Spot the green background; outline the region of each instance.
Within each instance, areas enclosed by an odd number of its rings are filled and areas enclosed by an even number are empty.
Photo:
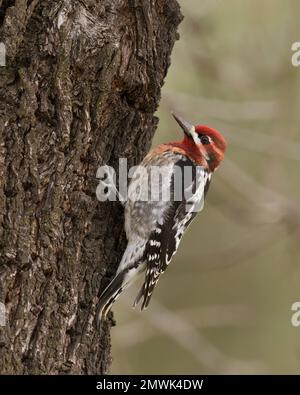
[[[224,163],[214,176],[204,210],[195,220],[187,232],[167,272],[161,279],[149,308],[143,312],[133,310],[131,306],[140,284],[134,286],[120,298],[113,308],[118,325],[112,329],[112,373],[129,374],[282,373],[298,374],[300,369],[300,329],[291,325],[291,304],[300,300],[299,259],[300,220],[299,211],[300,186],[299,181],[300,141],[299,137],[300,69],[291,65],[291,45],[300,39],[300,2],[295,0],[181,0],[180,4],[185,18],[180,27],[180,40],[176,43],[172,56],[172,62],[162,93],[162,101],[158,114],[160,121],[153,145],[181,138],[181,134],[169,112],[173,110],[194,123],[204,123],[219,129],[228,141],[229,146]]]

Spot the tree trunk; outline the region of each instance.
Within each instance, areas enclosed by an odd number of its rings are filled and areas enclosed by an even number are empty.
[[[123,210],[120,203],[98,202],[95,195],[96,185],[92,179],[99,165],[108,164],[117,167],[119,157],[126,157],[130,165],[138,163],[149,148],[157,123],[153,113],[157,108],[160,97],[160,90],[170,62],[170,54],[177,36],[176,29],[182,17],[176,0],[48,0],[0,0],[0,41],[6,45],[6,67],[0,67],[0,128],[1,132],[0,159],[0,253],[0,302],[4,303],[6,311],[6,325],[0,328],[0,374],[49,374],[64,373],[97,374],[108,372],[110,364],[110,327],[113,323],[112,315],[99,334],[95,329],[94,318],[98,295],[115,272],[126,242],[123,230]]]

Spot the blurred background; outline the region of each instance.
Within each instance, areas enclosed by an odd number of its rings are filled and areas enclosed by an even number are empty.
[[[184,0],[180,2],[185,18],[180,27],[180,40],[176,43],[172,57],[172,63],[162,92],[163,96],[158,114],[160,122],[153,145],[182,137],[170,113],[172,109],[194,123],[204,123],[221,130],[229,144],[225,162],[214,176],[204,210],[190,226],[165,276],[161,278],[149,309],[141,313],[130,308],[141,284],[130,289],[115,305],[114,310],[117,326],[112,329],[112,374],[131,374],[287,373],[294,374],[300,373],[300,327],[293,327],[291,323],[293,302],[300,301],[299,261],[300,255],[300,188],[299,179],[300,139],[299,135],[300,69],[291,65],[292,43],[300,40],[299,16],[300,4],[297,0]]]

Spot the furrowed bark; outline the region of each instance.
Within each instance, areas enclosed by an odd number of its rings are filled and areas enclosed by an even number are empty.
[[[6,67],[0,67],[0,300],[6,306],[6,325],[0,328],[0,374],[51,374],[64,373],[97,374],[108,372],[110,364],[110,328],[113,323],[112,314],[99,335],[95,328],[94,317],[98,296],[116,270],[126,242],[123,230],[123,210],[119,202],[97,202],[95,194],[96,185],[93,180],[98,166],[106,164],[118,167],[118,157],[127,157],[129,165],[137,164],[148,150],[157,124],[157,118],[153,116],[160,98],[160,92],[170,61],[170,54],[177,36],[176,29],[182,18],[177,2],[173,0],[71,0],[50,1],[38,0],[0,0],[0,41],[6,45]]]

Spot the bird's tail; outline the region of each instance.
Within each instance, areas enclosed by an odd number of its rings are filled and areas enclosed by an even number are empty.
[[[108,285],[101,294],[97,308],[96,320],[98,330],[100,327],[101,321],[105,320],[105,319],[113,304],[123,291],[125,289],[134,281],[139,271],[136,266],[134,266],[125,269],[117,274]]]
[[[105,319],[112,305],[124,289],[123,287],[124,277],[124,272],[120,272],[122,273],[117,274],[104,290],[101,295],[98,303],[96,316],[97,324],[98,329],[99,329],[101,321]]]
[[[117,272],[115,276],[101,294],[97,308],[97,312],[96,316],[97,326],[99,329],[101,321],[105,319],[112,305],[120,295],[124,289],[125,289],[139,276],[137,276],[144,268],[144,266],[140,260],[142,257],[145,246],[145,241],[141,239],[136,241],[133,243],[129,243],[124,253]]]

